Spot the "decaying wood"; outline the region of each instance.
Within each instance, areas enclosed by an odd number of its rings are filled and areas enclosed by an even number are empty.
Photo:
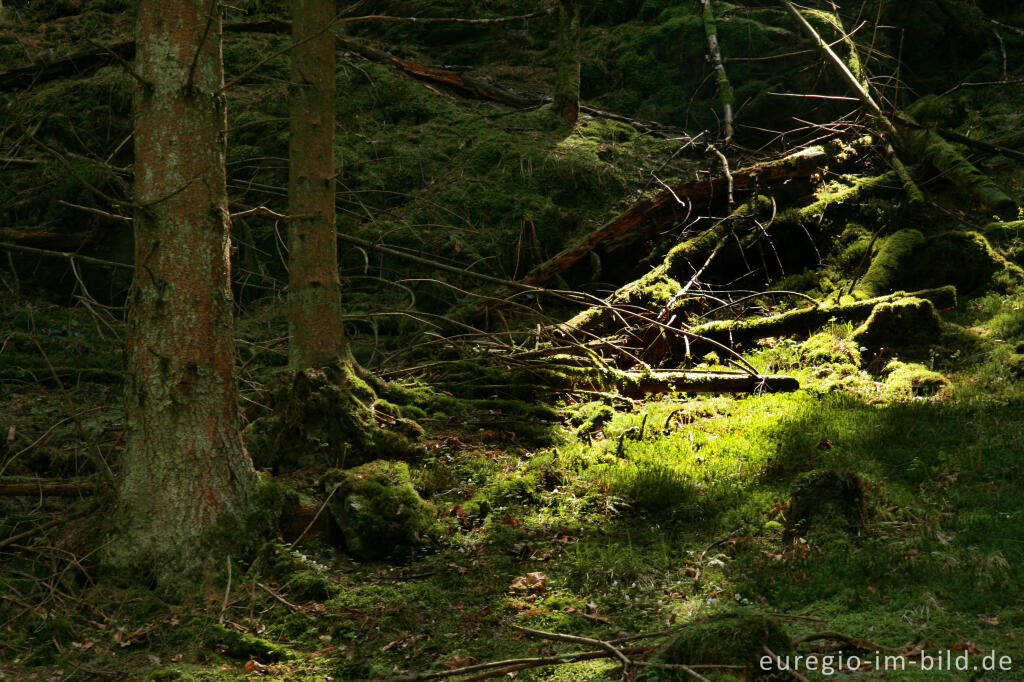
[[[32,65],[8,70],[0,73],[0,92],[19,90],[41,83],[60,78],[83,74],[110,63],[118,58],[131,59],[135,51],[135,41],[123,41],[102,49],[79,52],[57,60],[38,62]]]
[[[939,288],[912,292],[902,292],[851,303],[823,304],[812,307],[793,310],[762,318],[716,321],[693,327],[692,332],[728,345],[745,344],[761,338],[794,334],[809,334],[832,321],[849,322],[858,322],[868,318],[877,304],[909,297],[930,300],[938,310],[956,307],[956,290],[951,285]]]
[[[96,484],[90,481],[65,481],[39,480],[35,481],[0,482],[0,497],[21,496],[33,496],[75,497],[95,494],[97,489]]]
[[[685,216],[688,210],[679,201],[698,202],[720,197],[724,200],[728,193],[729,180],[723,176],[710,179],[679,183],[649,199],[639,202],[617,217],[531,270],[519,283],[526,285],[536,285],[564,272],[599,246],[609,253],[654,232],[664,230]],[[823,147],[811,147],[777,160],[758,164],[732,173],[733,190],[747,190],[782,180],[807,177],[821,169],[832,157]],[[511,291],[503,289],[494,295],[498,298],[509,295]]]
[[[932,166],[953,183],[995,214],[1007,219],[1016,217],[1018,209],[1016,202],[1008,196],[992,180],[982,173],[959,152],[936,132],[930,129],[910,130],[905,137],[907,145],[914,155]]]
[[[1016,215],[1018,207],[1015,202],[934,131],[920,127],[909,117],[901,113],[898,118],[903,131],[890,118],[886,116],[864,86],[793,5],[789,0],[782,0],[783,5],[804,31],[812,40],[866,109],[877,119],[883,131],[892,143],[908,154],[910,158],[932,165],[955,184],[970,194],[984,206],[1004,218]],[[903,181],[912,200],[920,200],[920,193],[900,160],[892,152],[893,166]]]

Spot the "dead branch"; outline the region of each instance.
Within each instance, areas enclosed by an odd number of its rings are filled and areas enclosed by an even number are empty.
[[[499,674],[503,675],[510,669],[518,670],[549,665],[559,665],[612,657],[608,650],[601,650],[560,654],[544,657],[531,657],[494,661],[457,668],[451,670],[428,673],[415,673],[408,676],[387,679],[382,682],[415,682],[447,678],[479,671],[492,670],[495,675]],[[632,647],[620,650],[626,655],[641,654],[651,651],[651,647]],[[486,679],[484,676],[473,679]]]

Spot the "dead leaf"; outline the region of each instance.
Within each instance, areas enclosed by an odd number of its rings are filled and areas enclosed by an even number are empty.
[[[510,585],[510,589],[525,590],[544,590],[546,586],[547,578],[546,574],[539,572],[532,572],[524,576],[520,576],[515,578]]]
[[[456,516],[460,522],[465,523],[467,519],[464,509],[462,505],[456,504],[447,512],[447,516]]]
[[[473,664],[476,660],[475,658],[468,656],[463,656],[455,655],[445,660],[443,663],[449,670],[465,667]]]
[[[510,514],[506,513],[502,518],[500,522],[506,525],[508,525],[514,528],[520,526],[520,521]]]
[[[833,446],[833,442],[829,439],[821,439],[816,445],[817,448],[822,449],[829,449]]]
[[[999,616],[994,616],[992,617],[984,617],[982,618],[985,623],[991,626],[998,626],[1002,623]]]

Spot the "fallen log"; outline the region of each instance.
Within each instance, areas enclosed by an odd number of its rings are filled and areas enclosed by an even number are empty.
[[[798,379],[784,375],[754,375],[743,372],[656,372],[652,373],[624,372],[624,377],[619,383],[619,392],[626,397],[641,398],[646,394],[679,393],[745,393],[768,392],[791,392],[800,389]]]
[[[825,57],[867,110],[874,115],[891,142],[909,154],[911,160],[928,163],[987,208],[1006,220],[1016,216],[1018,208],[1015,202],[933,130],[919,126],[911,117],[898,112],[899,127],[885,115],[862,83],[854,76],[846,65],[817,33],[789,0],[782,0],[782,4],[804,31],[816,44]],[[893,153],[894,167],[906,186],[912,199],[920,200],[920,192],[898,158]]]
[[[96,493],[97,487],[95,483],[90,481],[57,481],[46,479],[39,480],[6,482],[0,481],[0,497],[21,496],[40,496],[73,497],[92,495]]]
[[[951,145],[932,129],[919,129],[908,132],[905,136],[906,143],[914,155],[922,161],[931,165],[955,185],[971,196],[983,206],[1004,219],[1012,219],[1017,216],[1018,208],[1016,202],[1012,199],[987,176],[982,173]]]
[[[680,200],[694,202],[727,197],[728,181],[724,176],[706,180],[683,182],[634,205],[616,218],[600,227],[530,271],[519,281],[526,285],[537,285],[562,273],[600,246],[608,253],[637,240],[650,233],[666,229],[687,214],[687,207],[680,204]],[[805,149],[777,160],[761,163],[732,173],[733,190],[748,190],[780,180],[808,177],[822,168],[834,156],[823,145]],[[493,295],[496,299],[513,294],[512,289],[504,288]]]
[[[8,70],[0,73],[0,92],[26,89],[34,85],[59,78],[81,75],[115,61],[119,58],[127,60],[134,56],[135,48],[135,41],[123,41],[102,49],[79,52],[57,60],[38,62],[31,65]]]
[[[928,300],[938,309],[953,308],[956,304],[956,289],[952,285],[939,288],[912,292],[899,292],[889,295],[848,303],[827,303],[812,307],[793,310],[762,318],[716,321],[696,326],[690,330],[694,333],[727,345],[745,344],[762,338],[795,334],[810,334],[832,321],[847,322],[859,322],[868,318],[876,305],[910,297]]]

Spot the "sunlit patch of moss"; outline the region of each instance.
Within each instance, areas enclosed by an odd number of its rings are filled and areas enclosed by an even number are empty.
[[[894,360],[887,364],[883,371],[886,386],[894,396],[899,398],[928,397],[934,396],[945,390],[950,386],[950,382],[944,375],[930,370],[921,364],[913,363],[907,363]]]

